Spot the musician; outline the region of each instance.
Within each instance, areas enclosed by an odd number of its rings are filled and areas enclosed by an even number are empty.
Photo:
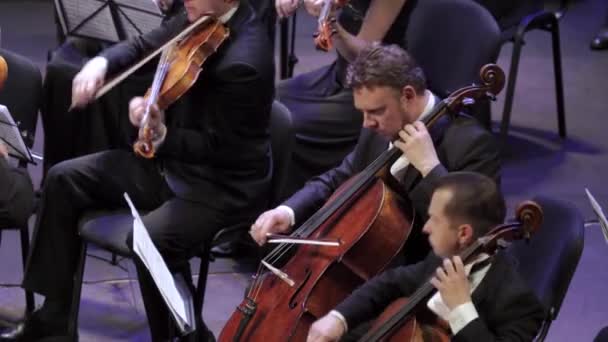
[[[131,98],[145,92],[152,80],[158,59],[154,59],[132,77],[119,85],[102,99],[94,104],[78,110],[69,111],[73,78],[87,62],[112,44],[88,38],[76,37],[67,37],[64,43],[50,53],[43,85],[43,105],[41,109],[42,122],[44,131],[44,150],[43,179],[53,165],[65,160],[111,148],[129,148],[131,141],[129,134],[131,126],[128,120],[128,103]],[[155,2],[164,16],[162,22],[166,22],[183,11],[183,0],[157,0]]]
[[[291,160],[292,170],[289,174],[284,192],[285,197],[294,193],[310,178],[324,172],[337,165],[354,148],[360,133],[362,118],[360,111],[354,107],[352,90],[347,87],[345,81],[346,68],[366,45],[375,41],[391,44],[405,45],[404,39],[409,17],[418,0],[351,0],[338,14],[337,22],[333,23],[336,33],[332,37],[337,54],[335,60],[330,64],[281,82],[277,87],[277,97],[292,113],[294,129],[296,136]],[[302,2],[308,12],[314,16],[318,16],[324,0],[275,0],[279,18],[291,15]],[[313,47],[312,38],[309,44]]]
[[[332,311],[311,326],[307,341],[336,341],[341,339],[347,332],[361,324],[378,316],[388,304],[400,297],[409,296],[428,280],[439,292],[424,303],[433,312],[448,323],[454,341],[532,341],[540,328],[544,315],[544,310],[535,295],[525,284],[505,255],[499,253],[492,257],[487,254],[480,254],[472,264],[464,265],[458,254],[495,226],[503,223],[505,212],[505,202],[495,182],[486,176],[471,172],[457,172],[446,176],[438,182],[428,210],[429,218],[424,227],[433,251],[425,260],[414,265],[398,267],[385,272],[369,281],[355,291]]]
[[[26,170],[14,167],[9,164],[8,157],[8,147],[0,140],[0,228],[17,227],[23,227],[27,225],[27,221],[32,211],[34,201],[33,188],[31,180]]]
[[[269,143],[269,123],[274,87],[273,57],[265,30],[248,3],[235,0],[190,0],[185,2],[186,13],[174,18],[164,26],[140,37],[115,45],[89,61],[73,80],[73,105],[82,106],[89,102],[104,80],[161,46],[172,37],[205,13],[212,13],[229,28],[231,34],[206,61],[196,83],[162,114],[155,105],[151,107],[149,126],[153,133],[153,145],[157,146],[156,157],[152,159],[141,158],[131,151],[111,150],[81,157],[57,164],[48,173],[35,230],[31,252],[22,286],[45,296],[44,306],[16,328],[3,334],[0,341],[32,341],[43,337],[65,334],[70,297],[72,293],[72,277],[76,265],[79,246],[77,223],[82,213],[91,209],[127,207],[122,193],[128,192],[138,210],[150,212],[141,218],[171,272],[183,274],[189,280],[189,260],[219,229],[249,219],[267,205],[271,175]],[[153,341],[166,341],[170,339],[170,315],[160,294],[140,260],[135,257],[138,275]],[[129,117],[135,128],[140,126],[145,106],[143,98],[134,98],[130,103]],[[199,340],[213,339],[211,334],[202,323],[199,329]],[[133,220],[125,220],[126,229],[131,229]],[[132,242],[130,237],[126,242],[131,248]]]
[[[429,130],[421,121],[431,113],[434,106],[441,101],[426,88],[424,73],[407,52],[395,45],[384,46],[373,44],[363,50],[356,60],[349,66],[347,78],[348,85],[353,88],[354,106],[363,113],[363,128],[357,145],[340,165],[313,179],[280,206],[261,214],[252,227],[251,235],[260,245],[265,244],[267,233],[287,233],[294,225],[302,223],[315,212],[344,181],[364,169],[382,153],[392,146],[391,141],[396,139],[393,148],[400,148],[404,155],[390,167],[392,175],[399,181],[398,192],[410,199],[415,209],[417,217],[422,218],[426,215],[432,189],[439,179],[452,171],[467,170],[483,173],[498,181],[500,165],[498,146],[490,133],[479,126],[475,119],[460,114],[454,119],[444,116]],[[417,261],[427,255],[429,246],[420,231],[421,223],[414,227],[405,247],[408,262]]]

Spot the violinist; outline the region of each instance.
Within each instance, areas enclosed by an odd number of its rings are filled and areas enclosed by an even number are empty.
[[[156,149],[156,158],[148,159],[135,155],[132,150],[109,150],[61,162],[50,169],[46,179],[29,259],[22,286],[45,296],[44,306],[15,328],[2,334],[0,341],[30,341],[49,336],[65,336],[73,278],[79,247],[77,223],[83,212],[94,209],[126,208],[123,193],[127,192],[139,210],[149,212],[141,218],[153,241],[171,272],[182,274],[186,280],[190,280],[188,260],[220,229],[252,218],[267,205],[270,179],[269,124],[274,86],[273,56],[266,32],[247,2],[235,0],[185,0],[185,13],[174,18],[162,27],[128,41],[113,46],[88,62],[73,80],[73,106],[82,107],[91,101],[96,91],[108,78],[161,46],[190,24],[209,13],[228,28],[229,36],[205,62],[196,82],[178,99],[162,113],[155,104],[150,109],[148,127],[153,130],[152,143]],[[162,298],[146,269],[138,258],[134,259],[153,341],[168,341],[173,336],[170,315]],[[140,125],[146,101],[138,97],[130,101],[129,118],[134,125],[133,136],[141,132]],[[201,321],[196,338],[201,341],[212,340],[213,336]],[[133,221],[123,222],[130,230]],[[132,248],[130,237],[126,243]]]
[[[414,265],[398,267],[380,274],[363,285],[328,314],[315,322],[310,329],[307,341],[333,341],[354,339],[359,325],[377,317],[388,304],[400,297],[408,296],[428,280],[439,291],[425,304],[431,311],[449,324],[449,329],[454,341],[532,341],[540,328],[544,315],[544,310],[535,295],[527,286],[504,254],[499,253],[492,257],[484,253],[479,254],[472,263],[464,265],[458,254],[479,237],[483,236],[492,228],[503,223],[505,215],[505,202],[495,182],[486,176],[471,172],[457,172],[446,176],[437,183],[428,211],[428,219],[423,230],[427,235],[433,251],[425,260]]]
[[[33,186],[30,178],[26,170],[14,167],[9,162],[8,148],[0,139],[0,228],[13,227],[22,227],[26,225],[34,204],[34,199]]]
[[[331,36],[335,50],[336,57],[330,64],[282,81],[277,87],[277,97],[292,113],[296,137],[291,160],[292,170],[288,176],[284,193],[288,197],[302,186],[310,177],[323,173],[338,164],[354,147],[359,136],[362,122],[361,112],[353,106],[353,95],[345,80],[346,68],[366,45],[376,41],[386,44],[397,44],[405,48],[404,39],[410,16],[419,0],[354,0],[350,1],[336,0],[275,0],[279,17],[291,16],[302,2],[309,14],[318,17],[325,2],[332,2],[330,17],[337,17],[336,21],[329,20],[329,25],[334,32]],[[311,50],[315,45],[310,38]]]
[[[433,186],[449,172],[463,170],[480,172],[498,181],[500,164],[498,147],[491,134],[485,130],[471,117],[459,115],[454,119],[444,115],[429,131],[421,121],[432,112],[433,107],[441,101],[426,88],[424,73],[407,52],[396,45],[383,46],[379,44],[372,44],[363,50],[357,58],[348,68],[347,83],[353,90],[354,106],[363,113],[363,128],[355,148],[338,166],[311,180],[300,190],[278,207],[262,214],[252,226],[250,234],[260,245],[264,244],[268,233],[288,233],[294,225],[302,223],[324,204],[329,197],[342,183],[362,170],[389,148],[399,148],[404,155],[390,166],[391,173],[398,182],[397,191],[409,198],[419,218],[425,218]],[[418,261],[427,255],[429,246],[420,231],[422,224],[415,224],[405,246],[406,262]]]

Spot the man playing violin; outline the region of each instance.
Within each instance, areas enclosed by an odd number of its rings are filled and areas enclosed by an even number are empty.
[[[452,171],[466,170],[480,172],[498,180],[500,165],[498,147],[491,134],[482,128],[473,118],[459,114],[455,118],[443,116],[429,129],[421,122],[429,115],[440,100],[427,89],[424,74],[407,52],[395,45],[385,46],[373,44],[364,49],[348,69],[347,82],[353,88],[354,106],[363,113],[363,128],[356,147],[338,166],[321,175],[310,180],[307,184],[278,207],[262,214],[252,226],[251,234],[258,244],[265,244],[268,233],[288,233],[295,224],[300,224],[320,208],[334,191],[345,181],[365,168],[393,144],[403,152],[403,156],[390,166],[392,176],[399,182],[397,191],[410,199],[418,217],[425,217],[433,187],[441,178]],[[413,228],[405,246],[408,262],[418,261],[428,253],[428,244],[420,231],[422,223]]]
[[[123,193],[128,193],[138,209],[149,212],[141,217],[155,245],[163,257],[170,271],[190,278],[188,260],[198,252],[203,243],[208,243],[219,229],[253,218],[267,205],[271,174],[270,159],[269,121],[274,89],[273,57],[266,31],[247,2],[235,0],[185,0],[184,5],[186,11],[149,33],[113,46],[88,62],[73,80],[72,105],[80,108],[93,100],[95,93],[107,79],[163,45],[191,23],[209,13],[229,28],[229,37],[208,57],[196,82],[162,114],[155,105],[151,105],[148,126],[153,130],[152,143],[156,148],[156,158],[146,159],[135,155],[132,150],[110,150],[65,161],[53,166],[47,175],[23,286],[45,296],[44,305],[16,328],[2,334],[0,341],[32,341],[48,336],[60,336],[66,334],[68,310],[72,293],[72,278],[78,259],[79,241],[77,223],[83,213],[95,209],[126,208]],[[169,341],[173,335],[170,315],[162,298],[146,269],[138,258],[134,258],[153,341]],[[141,131],[142,118],[146,103],[141,97],[130,102],[129,117],[134,126],[133,135]],[[213,336],[201,322],[198,340],[212,340]],[[125,231],[132,228],[132,219],[124,221]],[[132,249],[132,237],[125,243]]]
[[[372,279],[359,288],[327,315],[316,321],[311,327],[307,341],[312,342],[346,340],[357,338],[357,326],[375,318],[393,301],[400,297],[409,296],[428,280],[439,292],[421,304],[448,323],[453,341],[531,341],[537,334],[544,316],[544,310],[535,295],[527,286],[504,254],[498,253],[493,256],[483,253],[477,255],[472,262],[464,266],[459,254],[478,238],[483,236],[494,227],[503,223],[505,215],[505,201],[495,182],[486,176],[471,172],[456,172],[442,178],[438,183],[432,197],[428,212],[429,217],[423,229],[434,251],[422,262],[389,270]]]

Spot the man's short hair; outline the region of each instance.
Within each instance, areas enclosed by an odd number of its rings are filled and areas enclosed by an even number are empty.
[[[399,90],[408,85],[412,86],[419,95],[423,94],[426,89],[426,79],[422,70],[408,53],[397,45],[382,45],[379,43],[372,43],[361,51],[357,57],[349,66],[347,70],[346,82],[347,86],[354,89],[364,87],[388,86]]]
[[[434,191],[443,190],[448,190],[452,193],[452,197],[450,201],[444,209],[444,214],[452,220],[459,222],[459,224],[468,223],[472,225],[475,239],[484,235],[496,226],[503,223],[506,215],[506,207],[504,198],[498,186],[494,180],[482,174],[473,172],[452,172],[440,179],[437,184]]]

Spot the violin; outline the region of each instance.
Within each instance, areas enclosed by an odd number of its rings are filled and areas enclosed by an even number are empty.
[[[390,174],[390,166],[402,153],[400,149],[393,148],[384,152],[365,169],[341,185],[329,199],[327,203],[289,236],[290,243],[282,243],[263,259],[245,298],[229,319],[219,337],[219,341],[304,341],[313,322],[326,314],[349,295],[352,291],[388,266],[395,256],[399,254],[409,235],[415,218],[411,203],[397,192],[392,190],[395,180]],[[466,99],[493,96],[501,90],[504,84],[504,73],[497,65],[485,65],[481,71],[482,85],[474,85],[462,88],[437,104],[430,115],[424,121],[429,128],[443,115],[456,115]],[[324,243],[298,244],[303,240],[319,241]]]
[[[202,66],[209,56],[214,53],[229,35],[229,30],[219,20],[209,17],[205,17],[205,21],[184,39],[171,44],[163,50],[156,71],[152,85],[144,97],[146,104],[146,109],[141,124],[142,133],[132,147],[135,153],[145,158],[154,158],[155,150],[153,143],[156,132],[149,126],[150,108],[154,103],[158,105],[159,110],[163,110],[182,96],[196,81],[202,70]]]
[[[348,0],[324,0],[317,22],[318,22],[318,26],[317,31],[314,36],[315,45],[317,49],[325,52],[329,51],[333,45],[332,40],[332,36],[335,32],[331,24],[335,19],[336,17],[330,16],[333,4],[336,3],[336,7],[341,8],[347,4]]]
[[[433,285],[428,281],[408,298],[401,298],[390,304],[374,323],[368,333],[359,340],[368,342],[385,341],[409,341],[413,342],[434,341],[449,341],[451,336],[448,325],[430,313],[425,304],[430,297],[437,292]],[[543,219],[542,208],[536,203],[532,201],[527,201],[520,204],[516,211],[516,221],[497,226],[488,233],[481,237],[459,254],[465,265],[481,253],[492,255],[500,248],[507,246],[509,242],[522,239],[528,240],[541,226]]]
[[[165,109],[178,99],[192,87],[198,78],[204,63],[219,47],[228,37],[230,33],[228,28],[216,18],[210,15],[204,15],[187,27],[161,47],[137,63],[102,86],[95,94],[94,98],[96,99],[102,96],[157,55],[161,55],[154,77],[152,85],[145,94],[146,108],[140,127],[141,133],[133,146],[134,152],[145,158],[153,158],[155,154],[155,147],[152,143],[157,133],[149,126],[150,108],[155,102],[161,111]]]
[[[8,66],[5,59],[1,56],[0,57],[0,90],[2,89],[7,78],[8,74]]]

